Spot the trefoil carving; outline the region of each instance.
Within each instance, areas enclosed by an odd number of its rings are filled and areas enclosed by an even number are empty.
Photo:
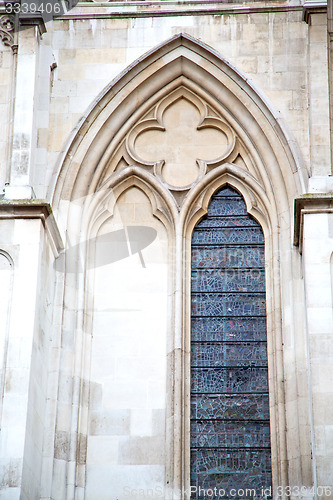
[[[0,16],[0,37],[2,41],[5,46],[9,46],[13,51],[15,54],[17,51],[17,45],[15,42],[14,34],[15,30],[15,20],[14,16],[10,15],[4,15]]]

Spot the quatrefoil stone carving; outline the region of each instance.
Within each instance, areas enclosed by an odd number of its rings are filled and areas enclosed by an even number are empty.
[[[153,167],[155,175],[161,179],[170,189],[177,190],[187,189],[200,180],[206,172],[208,166],[214,167],[219,165],[228,157],[235,147],[235,136],[228,125],[216,116],[209,116],[207,105],[195,95],[184,89],[179,89],[161,102],[154,108],[153,116],[142,120],[133,128],[127,139],[127,150],[134,162],[143,166]]]

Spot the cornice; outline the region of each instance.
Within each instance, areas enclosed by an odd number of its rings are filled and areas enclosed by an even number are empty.
[[[63,242],[55,219],[50,204],[43,200],[34,199],[20,200],[10,200],[2,199],[0,202],[0,220],[9,219],[40,219],[48,235],[51,246],[56,258],[64,248]]]
[[[302,11],[303,9],[302,5],[290,5],[289,3],[281,1],[242,3],[225,3],[208,0],[171,1],[166,0],[157,2],[147,1],[143,1],[105,2],[101,3],[93,2],[79,2],[76,7],[66,14],[61,16],[61,20],[125,18],[160,17],[184,16],[199,15],[216,15],[251,14],[258,13]]]
[[[333,213],[333,193],[317,193],[315,194],[308,194],[296,199],[294,205],[294,245],[299,247],[300,253],[302,253],[303,230],[304,222],[304,214],[324,214]]]
[[[327,2],[325,1],[305,1],[303,8],[303,21],[310,25],[311,23],[311,15],[314,14],[326,14],[327,10]]]

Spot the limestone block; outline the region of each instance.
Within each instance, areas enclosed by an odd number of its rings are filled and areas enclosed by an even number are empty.
[[[1,63],[2,68],[10,68],[12,65],[13,59],[13,55],[12,50],[8,47],[7,47],[1,52],[2,56],[2,65]]]
[[[92,362],[92,370],[96,381],[101,382],[105,373],[108,373],[108,377],[114,377],[116,368],[117,358],[112,354],[112,350],[108,341],[104,336],[100,336],[96,341],[94,348],[94,356]],[[118,357],[120,355],[117,353]]]
[[[144,498],[144,495],[153,500],[164,498],[164,467],[159,465],[153,465],[115,466],[111,467],[107,465],[89,466],[88,464],[87,470],[86,500],[96,500],[96,496],[100,500],[110,500],[110,491],[116,500],[137,500]]]
[[[69,99],[69,113],[82,113],[89,106],[91,99],[89,95],[84,94],[79,96],[74,96]]]
[[[326,425],[325,428],[325,432],[326,448],[326,452],[329,457],[333,457],[333,425]]]
[[[108,436],[117,435],[119,436],[124,435],[128,435],[130,432],[130,421],[131,415],[130,410],[119,410],[105,410],[97,412],[90,412],[89,423],[89,434],[92,436],[100,436],[104,435]]]
[[[333,328],[333,324],[331,311],[330,307],[317,307],[313,308],[308,308],[308,316],[309,328],[312,333],[331,334]]]
[[[69,375],[62,374],[59,381],[59,401],[62,401],[69,404],[72,399],[73,383],[73,376]]]
[[[0,85],[0,102],[4,103],[8,101],[9,91],[9,86],[7,85]]]
[[[21,460],[13,458],[9,459],[0,459],[0,475],[1,481],[0,486],[0,490],[3,488],[15,488],[20,485],[21,471],[22,464]]]
[[[57,401],[58,416],[57,417],[57,430],[60,431],[69,431],[69,424],[72,412],[72,407],[71,403],[66,403],[61,401]]]
[[[149,381],[147,385],[147,403],[148,407],[155,408],[164,409],[166,405],[165,382],[162,378],[159,380]]]
[[[66,480],[67,464],[64,460],[56,459],[54,461],[53,475],[52,490],[52,498],[55,500],[63,500],[66,495]]]
[[[20,499],[21,489],[20,487],[11,487],[3,490],[1,491],[0,489],[0,499],[3,500],[18,500]]]
[[[153,433],[153,412],[157,410],[145,409],[140,410],[136,409],[132,409],[131,412],[130,435],[135,436],[151,436]],[[162,434],[164,430],[163,427]]]
[[[73,65],[63,64],[65,65],[59,65],[58,70],[58,79],[64,81],[69,81],[84,80],[86,75],[85,69],[85,65],[77,64],[76,64],[74,68]]]
[[[131,385],[126,382],[117,381],[117,382],[110,381],[103,389],[103,404],[105,408],[113,409],[134,408],[142,409],[148,407],[147,398],[147,388],[145,383],[133,381]]]
[[[50,129],[53,130],[53,133],[49,135],[48,149],[52,151],[60,151],[64,142],[72,127],[72,124],[70,120],[70,115],[66,114],[57,114],[55,115],[50,115]]]
[[[326,362],[325,364],[313,365],[312,370],[313,392],[322,393],[328,393],[333,383],[333,367]]]
[[[327,37],[322,25],[311,25],[310,30],[311,44],[317,43],[321,43],[325,45],[327,44]]]
[[[316,461],[317,467],[317,472],[318,490],[320,486],[330,486],[332,490],[333,482],[333,473],[331,465],[332,463],[332,457],[327,456],[325,457],[318,457]],[[330,500],[333,498],[333,494],[327,495],[324,490],[322,495],[318,495],[318,500],[324,500],[324,498],[328,498]]]
[[[123,19],[120,18],[116,19],[105,19],[104,21],[104,25],[106,29],[122,30],[126,30],[130,28],[130,19]]]
[[[153,465],[164,464],[164,439],[158,436],[150,437],[131,437],[125,438],[123,437],[119,438],[119,465],[142,465],[149,464]]]
[[[70,97],[53,97],[51,101],[50,108],[50,113],[53,114],[65,114],[69,112],[69,101]]]
[[[95,99],[98,94],[102,91],[106,83],[109,83],[107,80],[107,82],[103,79],[104,80],[97,80],[85,79],[85,80],[77,82],[77,95],[79,96],[84,94],[88,100],[89,103]]]
[[[116,63],[112,64],[108,62],[101,65],[91,63],[84,65],[84,78],[92,80],[103,80],[104,84],[105,85],[112,81],[112,79],[116,77],[126,66],[126,63]]]
[[[165,426],[166,426],[165,422],[166,414],[166,410],[164,409],[153,409],[152,412],[152,435],[162,435],[165,431]]]
[[[67,81],[56,80],[53,82],[51,96],[52,96],[51,100],[51,104],[52,106],[53,98],[56,97],[64,97],[66,98],[74,95],[75,97],[77,94],[77,84],[76,82],[71,80]],[[56,110],[53,111],[56,112]],[[55,107],[56,109],[56,104]]]
[[[318,26],[324,26],[326,29],[327,23],[327,18],[326,14],[316,14],[318,15],[311,16],[311,27]]]
[[[292,93],[292,101],[291,108],[293,109],[302,110],[306,110],[307,106],[307,97],[305,92],[302,88],[302,90],[293,90]],[[306,118],[303,112],[302,117],[303,115],[303,120],[307,121]],[[304,142],[303,140],[302,143]]]
[[[330,260],[331,249],[329,240],[310,239],[308,239],[306,232],[306,236],[304,249],[308,264],[314,265],[317,264],[321,264],[323,267],[328,265]],[[327,220],[326,222],[326,233],[327,231]]]
[[[292,44],[294,38],[298,39],[302,39],[302,38],[306,39],[307,35],[307,28],[305,24],[299,21],[302,21],[298,15],[298,19],[294,21],[290,21],[283,24],[283,26],[284,38],[288,39],[287,38],[292,40]]]
[[[39,148],[43,148],[47,147],[48,141],[48,133],[49,133],[48,129],[43,129],[39,128],[37,134],[37,143]]]
[[[88,436],[87,455],[87,463],[93,466],[95,465],[104,466],[105,464],[112,465],[118,465],[118,448],[119,436],[110,436],[106,435],[100,436],[93,436]]]
[[[332,303],[332,298],[331,294],[332,290],[330,284],[325,287],[324,285],[319,286],[317,285],[312,286],[310,285],[307,286],[307,294],[308,298],[307,303],[308,307],[331,307]]]
[[[126,380],[130,383],[131,380],[155,380],[153,381],[159,380],[162,376],[162,381],[164,381],[165,368],[163,365],[163,357],[161,361],[161,359],[141,355],[139,359],[132,357],[133,358],[126,357],[122,358],[121,363],[118,363],[116,369],[116,376],[118,380]]]
[[[12,426],[10,425],[6,425],[1,429],[0,442],[1,446],[0,450],[0,458],[5,462],[7,458],[14,457],[19,457],[23,456],[23,451],[25,436],[25,429],[20,425],[16,425]],[[18,410],[20,409],[20,406],[17,406]]]

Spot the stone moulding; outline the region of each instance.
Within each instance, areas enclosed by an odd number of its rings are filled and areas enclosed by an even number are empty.
[[[298,11],[301,15],[303,7],[300,5],[290,5],[282,1],[278,3],[269,0],[265,4],[259,5],[254,4],[250,5],[243,5],[240,3],[225,3],[208,0],[191,0],[179,2],[171,1],[160,1],[154,2],[144,1],[138,2],[134,1],[116,2],[111,0],[107,2],[96,2],[92,1],[84,2],[79,2],[80,12],[72,11],[62,16],[61,19],[66,20],[99,19],[104,19],[158,17],[185,16],[196,15],[194,16],[216,15],[216,16],[260,13],[294,12]],[[98,11],[101,6],[103,8],[103,12]]]
[[[56,258],[64,247],[58,227],[52,212],[50,204],[46,201],[34,199],[30,200],[15,200],[11,201],[5,200],[0,200],[0,219],[40,219],[47,232],[52,250]]]
[[[18,46],[15,40],[15,16],[6,14],[4,15],[0,15],[0,38],[5,46],[10,47],[14,53],[17,53]]]
[[[182,85],[169,94],[158,103],[152,112],[154,117],[141,119],[131,130],[126,139],[126,148],[129,160],[143,167],[153,167],[154,174],[170,191],[187,191],[204,177],[209,167],[213,168],[219,165],[229,157],[235,148],[236,142],[236,138],[231,128],[219,117],[211,116],[208,105],[197,95]],[[172,185],[165,181],[163,174],[163,168],[166,162],[165,159],[158,161],[158,156],[155,161],[146,161],[141,158],[137,151],[136,146],[137,139],[146,132],[151,131],[157,131],[167,133],[164,123],[164,113],[178,101],[183,99],[187,101],[199,112],[200,117],[198,123],[192,127],[197,131],[213,129],[218,131],[221,136],[225,137],[227,142],[221,155],[211,160],[197,159],[196,161],[199,167],[199,172],[195,181],[189,185],[183,186]],[[164,155],[161,151],[156,151],[156,155]]]
[[[288,485],[288,462],[287,433],[292,432],[296,447],[305,448],[301,453],[309,455],[306,446],[297,431],[289,430],[290,422],[295,421],[295,407],[287,402],[299,400],[294,386],[284,385],[286,378],[296,379],[297,354],[292,339],[285,339],[293,329],[290,311],[291,285],[281,293],[282,283],[290,282],[292,273],[290,235],[292,208],[295,197],[306,191],[308,175],[295,141],[281,117],[265,97],[245,76],[214,50],[186,34],[180,33],[140,58],[122,73],[99,95],[75,129],[61,155],[55,172],[56,184],[52,196],[54,209],[60,211],[63,229],[88,238],[110,214],[105,208],[108,195],[115,199],[132,186],[136,186],[148,196],[152,207],[152,213],[164,223],[172,249],[169,266],[173,270],[169,285],[173,303],[169,314],[171,327],[169,376],[172,383],[167,395],[170,408],[174,408],[172,423],[168,422],[166,469],[166,486],[183,493],[189,486],[189,448],[188,407],[189,366],[188,357],[190,290],[189,268],[191,233],[195,224],[206,212],[212,193],[227,182],[243,195],[249,211],[261,224],[265,233],[267,273],[267,322],[268,326],[272,435],[272,456],[274,485]],[[206,120],[227,136],[229,150],[206,166],[191,185],[182,186],[179,193],[164,180],[162,165],[156,165],[156,160],[144,161],[136,152],[135,140],[143,130],[163,128],[163,118],[168,105],[176,95],[187,97],[198,110],[203,125]],[[65,296],[70,299],[73,310],[84,311],[84,276],[75,298],[70,279],[65,276]],[[84,464],[68,463],[68,483],[84,491]],[[92,334],[89,325],[75,317],[77,342],[84,351],[84,337]],[[89,377],[89,352],[84,352],[79,362],[75,363],[76,376],[81,379]],[[70,207],[76,200],[95,195],[97,199],[79,216]],[[73,417],[71,450],[75,451],[79,445],[75,436],[87,434],[87,428]],[[73,398],[80,412],[86,413],[84,388],[78,386]],[[287,356],[294,361],[285,366],[283,342],[290,347]],[[302,474],[300,461],[295,466],[300,478]],[[171,490],[165,493],[171,498],[173,494]],[[283,251],[283,260],[277,257]],[[298,326],[299,336],[303,327]]]
[[[327,12],[327,2],[317,1],[305,1],[303,7],[303,21],[307,23],[307,24],[311,24],[311,15],[316,14],[322,14]]]
[[[237,135],[241,135],[249,148],[255,143],[261,150],[260,155],[266,158],[266,166],[262,168],[260,174],[266,176],[266,169],[270,169],[271,185],[276,184],[281,173],[287,182],[293,177],[300,188],[295,191],[305,192],[308,176],[295,141],[286,127],[279,114],[249,80],[212,49],[197,41],[188,35],[179,34],[138,60],[126,70],[105,89],[94,102],[73,132],[66,147],[60,157],[55,177],[57,181],[53,197],[56,207],[61,197],[68,199],[70,187],[74,185],[75,177],[85,170],[85,178],[93,176],[89,185],[90,192],[94,191],[100,181],[102,171],[105,175],[106,164],[120,143],[145,112],[145,102],[168,85],[170,89],[179,77],[188,81],[199,91],[204,91],[202,81],[205,81],[205,90],[216,97],[213,102],[224,102],[224,110],[229,100],[228,121]],[[253,128],[247,127],[244,137],[244,129],[240,125],[243,122],[253,123]],[[65,174],[70,164],[72,165],[70,178]],[[75,196],[83,196],[88,193],[82,191]],[[277,167],[277,154],[281,167]],[[289,177],[290,170],[296,175]],[[281,155],[278,151],[283,151],[284,160]]]
[[[300,254],[302,253],[303,233],[304,219],[304,215],[308,214],[323,213],[333,213],[333,195],[329,193],[325,194],[315,193],[317,194],[309,194],[295,199],[294,208],[294,245],[299,247]]]
[[[177,210],[175,202],[168,190],[162,185],[158,181],[152,174],[136,166],[131,166],[119,171],[115,172],[111,177],[106,180],[99,190],[101,194],[99,202],[102,206],[105,199],[109,197],[111,191],[113,195],[112,205],[108,207],[108,217],[112,216],[114,207],[119,197],[129,188],[134,186],[142,190],[147,196],[151,202],[152,212],[165,226],[171,232],[174,222],[177,216]],[[99,212],[93,208],[89,222],[89,226],[95,233],[105,219],[105,210],[103,209]]]

